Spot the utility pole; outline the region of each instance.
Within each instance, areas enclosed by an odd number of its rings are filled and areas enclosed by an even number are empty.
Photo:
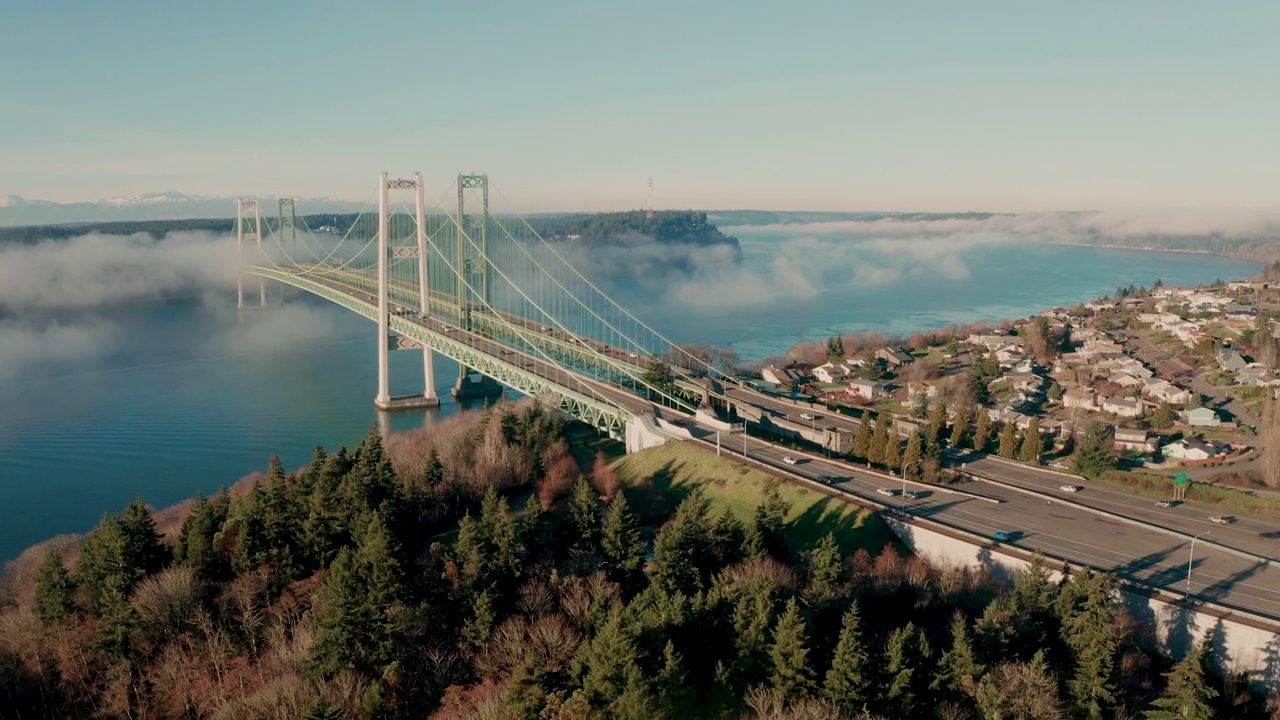
[[[1189,596],[1191,591],[1191,582],[1194,548],[1196,540],[1203,535],[1210,534],[1210,531],[1206,531],[1193,537],[1190,547],[1189,554],[1186,589],[1186,594],[1185,599],[1189,600]]]

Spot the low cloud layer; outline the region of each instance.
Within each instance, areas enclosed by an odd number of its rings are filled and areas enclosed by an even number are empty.
[[[1082,237],[1191,237],[1218,236],[1236,238],[1275,237],[1280,234],[1280,209],[1201,209],[1173,208],[1142,211],[1059,212],[969,217],[941,217],[937,219],[921,219],[913,216],[891,217],[874,220],[848,220],[799,224],[780,224],[725,227],[724,232],[734,234],[750,233],[757,234],[835,236],[869,238],[988,236],[1024,241],[1044,240],[1066,242]]]
[[[0,310],[15,314],[30,310],[82,309],[137,299],[200,293],[212,287],[233,287],[237,271],[235,242],[229,238],[208,233],[171,233],[161,241],[144,234],[125,236],[92,234],[61,241],[46,241],[33,245],[14,244],[0,247]]]
[[[59,323],[44,325],[27,324],[16,320],[0,321],[0,382],[14,379],[20,375],[45,375],[40,369],[95,359],[111,353],[115,348],[115,328],[111,323],[101,320],[92,320],[73,324]]]
[[[209,339],[208,352],[217,354],[221,353],[263,355],[300,346],[312,346],[331,339],[334,332],[333,314],[313,305],[298,303],[292,303],[281,306],[274,306],[263,312],[254,311],[241,314],[238,322],[233,324],[229,321],[225,336],[216,336]]]

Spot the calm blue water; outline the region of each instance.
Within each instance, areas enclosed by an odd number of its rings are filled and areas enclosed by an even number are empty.
[[[234,299],[218,293],[195,299],[137,303],[92,315],[100,330],[91,348],[70,357],[23,366],[16,375],[0,376],[0,560],[14,558],[24,547],[57,534],[86,530],[139,495],[155,506],[171,505],[202,489],[209,493],[265,465],[270,454],[279,453],[288,468],[307,462],[313,446],[355,445],[378,418],[371,404],[376,383],[374,326],[362,318],[314,299],[293,296],[284,307],[277,288],[269,310],[236,313]],[[748,361],[783,351],[794,343],[847,331],[874,330],[895,333],[981,319],[1013,317],[1110,293],[1117,285],[1203,282],[1251,275],[1259,265],[1217,257],[1039,245],[993,245],[962,248],[907,244],[888,246],[851,241],[792,240],[737,230],[746,256],[741,268],[711,273],[697,281],[657,278],[615,289],[643,318],[675,341],[734,345]],[[437,387],[446,403],[437,411],[393,415],[393,429],[422,426],[459,409],[447,395],[458,370],[449,360],[437,358]],[[421,354],[403,351],[392,355],[393,393],[410,393],[422,389]]]

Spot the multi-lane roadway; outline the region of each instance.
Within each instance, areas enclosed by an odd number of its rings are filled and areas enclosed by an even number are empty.
[[[1127,523],[1121,519],[1072,505],[1096,491],[1081,480],[1074,483],[1085,488],[1060,501],[996,484],[969,482],[955,488],[979,497],[948,493],[947,489],[908,481],[905,486],[916,498],[903,496],[904,481],[864,470],[843,460],[813,457],[742,434],[720,437],[722,453],[742,455],[745,441],[747,458],[816,482],[835,477],[834,487],[857,498],[992,539],[997,531],[1012,534],[1014,545],[1027,550],[1039,549],[1051,556],[1113,572],[1120,578],[1178,593],[1187,591],[1188,563],[1191,570],[1190,593],[1197,599],[1280,619],[1280,567],[1224,551],[1199,541],[1192,552],[1191,539]],[[1205,514],[1205,527],[1219,533],[1224,528],[1207,524],[1208,515],[1185,505],[1173,511],[1187,514],[1185,521],[1170,524],[1198,526],[1191,513]],[[696,437],[715,443],[714,430],[690,422],[687,426]],[[1065,483],[1061,475],[1033,486],[1039,492],[1049,492]],[[1253,521],[1240,520],[1241,526],[1225,528],[1241,535],[1253,529]],[[1112,505],[1113,512],[1139,511],[1135,506]],[[793,465],[784,461],[787,456],[798,461]],[[1153,508],[1152,501],[1134,499]],[[1107,502],[1120,503],[1107,494]],[[1153,513],[1160,522],[1169,519]],[[1239,546],[1250,544],[1239,538]]]

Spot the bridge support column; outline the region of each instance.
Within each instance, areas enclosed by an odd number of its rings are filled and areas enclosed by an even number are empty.
[[[458,381],[452,391],[453,396],[459,400],[496,397],[502,395],[504,391],[500,383],[487,376],[477,373],[472,373],[463,365]]]
[[[384,172],[379,179],[379,207],[377,245],[378,308],[377,318],[378,330],[378,390],[375,399],[375,406],[381,409],[389,408],[391,400],[389,389],[389,349],[388,345],[389,329],[388,274],[389,257],[388,175]]]
[[[244,272],[246,264],[244,254],[244,241],[249,240],[255,241],[260,257],[262,253],[262,227],[260,201],[256,200],[237,199],[237,210],[236,227],[238,260],[239,264],[237,286],[237,309],[244,309]],[[260,303],[259,307],[266,307],[265,279],[258,277]],[[252,230],[246,230],[246,225],[250,219],[246,212],[251,209],[253,213],[252,218],[253,223]]]

